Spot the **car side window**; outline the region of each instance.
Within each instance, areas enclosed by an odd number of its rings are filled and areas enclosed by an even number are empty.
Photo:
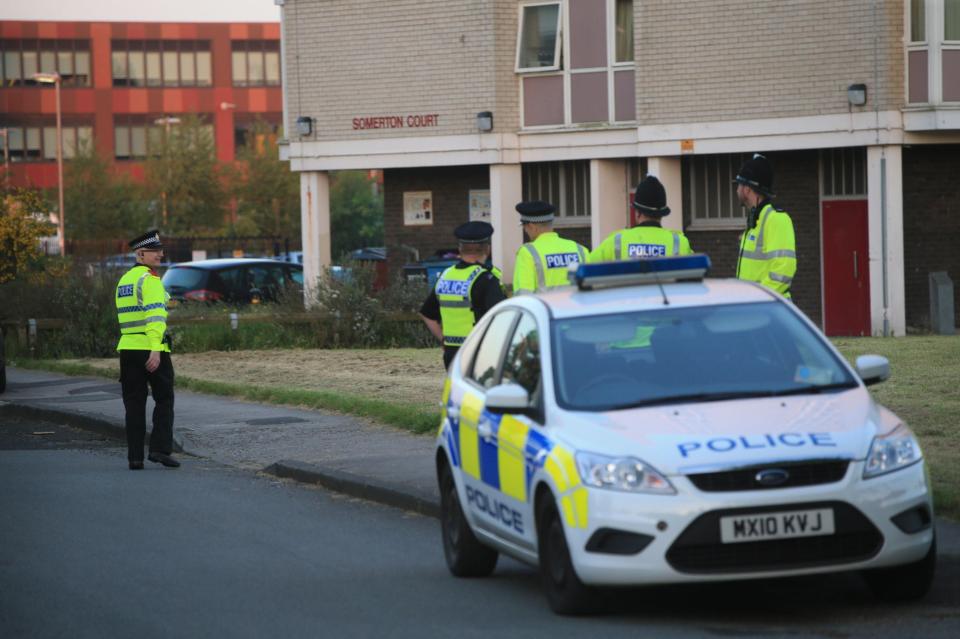
[[[219,278],[223,282],[226,296],[230,300],[235,300],[239,298],[241,293],[247,292],[242,289],[242,269],[239,267],[233,267],[218,271]]]
[[[273,299],[280,288],[280,283],[282,279],[282,266],[274,267],[267,265],[248,266],[247,273],[248,287],[251,291],[255,289],[259,291],[260,295],[268,299]]]
[[[290,278],[294,284],[302,287],[304,281],[303,270],[291,268],[289,271]]]
[[[508,347],[503,367],[502,378],[503,383],[509,381],[518,384],[528,391],[531,397],[535,395],[540,387],[541,373],[539,332],[535,319],[527,313],[522,313]]]
[[[485,388],[490,388],[499,382],[499,371],[503,356],[504,348],[517,315],[515,310],[506,310],[499,313],[491,320],[477,352],[470,378]]]

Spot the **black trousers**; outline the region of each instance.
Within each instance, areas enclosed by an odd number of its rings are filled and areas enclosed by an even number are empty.
[[[149,447],[150,452],[171,454],[173,445],[174,393],[174,373],[170,353],[162,352],[159,366],[152,374],[144,367],[151,352],[140,350],[121,350],[120,355],[120,378],[125,414],[125,424],[129,461],[143,461],[146,423],[145,415],[148,383],[155,402],[152,419],[152,430]]]

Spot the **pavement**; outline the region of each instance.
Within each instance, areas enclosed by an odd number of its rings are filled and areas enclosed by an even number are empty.
[[[178,451],[237,467],[322,486],[338,492],[439,518],[439,501],[434,462],[434,436],[416,435],[347,415],[251,402],[185,391],[176,390],[174,438]],[[100,377],[80,377],[7,367],[7,391],[0,396],[0,424],[5,413],[58,422],[124,439],[124,413],[119,382]],[[937,518],[938,554],[960,558],[960,523]]]

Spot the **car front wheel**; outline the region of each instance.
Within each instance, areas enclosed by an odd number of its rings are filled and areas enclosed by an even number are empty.
[[[927,554],[921,560],[905,565],[866,571],[862,575],[867,585],[877,598],[886,602],[896,602],[916,600],[926,595],[930,589],[934,578],[937,552],[936,547],[936,540],[935,535]]]
[[[497,552],[481,544],[471,530],[460,505],[459,497],[454,479],[448,464],[444,463],[440,471],[439,479],[441,499],[441,526],[445,559],[451,574],[460,577],[488,577],[495,569],[498,558]]]
[[[538,505],[537,527],[539,559],[539,570],[549,605],[555,613],[563,615],[580,615],[594,612],[598,603],[596,591],[586,585],[579,579],[573,567],[562,523],[552,497],[545,496]]]

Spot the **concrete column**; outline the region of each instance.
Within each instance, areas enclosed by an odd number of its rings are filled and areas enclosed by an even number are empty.
[[[902,150],[899,145],[867,146],[868,211],[871,326],[872,335],[902,336],[906,334],[903,211]]]
[[[647,174],[655,175],[663,185],[666,191],[667,204],[672,212],[662,220],[662,227],[680,231],[683,231],[683,197],[681,171],[681,161],[679,157],[649,157],[647,161]]]
[[[492,263],[503,271],[503,282],[508,288],[512,281],[516,254],[523,242],[523,235],[515,205],[522,200],[522,173],[520,164],[498,164],[489,166],[490,175],[491,223],[495,229],[492,241]]]
[[[322,171],[306,171],[300,173],[301,223],[305,293],[305,301],[309,307],[314,303],[317,283],[322,273],[322,269],[331,265],[330,193],[328,172]]]
[[[628,192],[631,186],[627,184],[627,172],[626,161],[619,159],[592,159],[590,163],[591,195],[591,249],[595,248],[613,232],[626,228],[629,224]]]

